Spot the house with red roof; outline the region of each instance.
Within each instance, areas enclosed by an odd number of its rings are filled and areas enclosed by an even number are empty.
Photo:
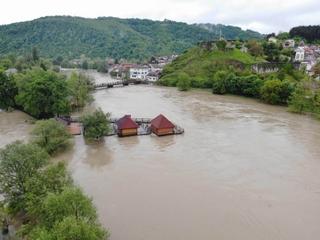
[[[123,137],[128,136],[132,136],[137,135],[139,126],[138,125],[131,117],[131,115],[125,115],[125,116],[121,118],[116,122],[117,128],[117,132],[118,136]]]
[[[151,121],[151,128],[152,132],[158,136],[161,136],[174,134],[174,130],[175,126],[172,122],[167,119],[164,115],[161,114],[159,115]]]

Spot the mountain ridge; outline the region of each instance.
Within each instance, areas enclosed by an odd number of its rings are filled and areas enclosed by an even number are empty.
[[[154,55],[158,55],[180,54],[198,42],[216,39],[219,37],[216,33],[194,24],[190,24],[168,20],[164,21],[134,18],[129,18],[125,19],[113,17],[106,17],[90,18],[67,16],[46,16],[34,20],[3,25],[0,25],[0,55],[12,53],[19,54],[25,54],[35,47],[39,49],[42,56],[49,57],[53,57],[62,56],[69,59],[79,57],[83,55],[94,58],[107,58],[105,57],[142,60],[150,57]],[[251,38],[251,35],[237,27],[219,25],[225,35],[229,38],[239,38],[244,39]]]

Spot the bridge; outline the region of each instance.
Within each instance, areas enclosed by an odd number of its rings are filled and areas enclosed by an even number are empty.
[[[138,80],[112,80],[114,81],[109,81],[105,83],[96,84],[94,85],[94,89],[97,90],[103,89],[116,87],[119,86],[119,87],[128,86],[130,84],[146,84],[150,83],[148,81]]]

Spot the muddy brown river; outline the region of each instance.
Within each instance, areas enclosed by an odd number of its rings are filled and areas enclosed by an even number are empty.
[[[94,93],[95,101],[90,108],[99,107],[117,117],[127,114],[137,117],[151,118],[161,113],[185,129],[185,135],[163,137],[145,136],[124,138],[108,137],[103,143],[96,145],[86,145],[81,135],[76,137],[73,149],[59,157],[68,160],[70,170],[75,180],[93,200],[98,210],[102,224],[111,231],[111,240],[216,240],[309,240],[320,239],[320,122],[309,117],[288,113],[286,108],[266,105],[251,99],[232,96],[218,96],[206,91],[198,90],[187,92],[180,92],[175,89],[150,86],[131,86],[126,87],[103,90]],[[32,126],[24,121],[29,117],[19,112],[0,113],[0,147],[16,139],[26,139]],[[93,75],[101,80],[104,75]]]

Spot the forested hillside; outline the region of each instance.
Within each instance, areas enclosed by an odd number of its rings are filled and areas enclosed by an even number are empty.
[[[320,25],[316,25],[318,26],[300,26],[292,28],[289,33],[291,37],[300,37],[310,42],[320,41]]]
[[[123,19],[107,17],[106,18],[90,19],[77,17],[58,16],[54,17],[46,17],[27,22],[23,22],[0,26],[0,54],[16,53],[21,54],[28,52],[34,47],[38,47],[43,57],[56,57],[61,56],[65,58],[76,58],[83,54],[89,57],[106,57],[132,59],[138,60],[148,58],[153,55],[164,55],[182,52],[200,41],[212,40],[218,37],[216,33],[202,28],[195,25],[165,20],[166,21],[156,21],[136,19]],[[248,38],[252,36],[248,33],[237,28],[234,32],[232,27],[224,26],[223,32],[227,38]]]
[[[220,36],[220,32],[222,37],[226,39],[234,39],[238,38],[243,40],[254,39],[259,39],[263,38],[263,35],[257,32],[250,30],[242,30],[240,27],[230,26],[219,24],[212,24],[206,23],[208,24],[197,24],[197,26],[198,26]]]

